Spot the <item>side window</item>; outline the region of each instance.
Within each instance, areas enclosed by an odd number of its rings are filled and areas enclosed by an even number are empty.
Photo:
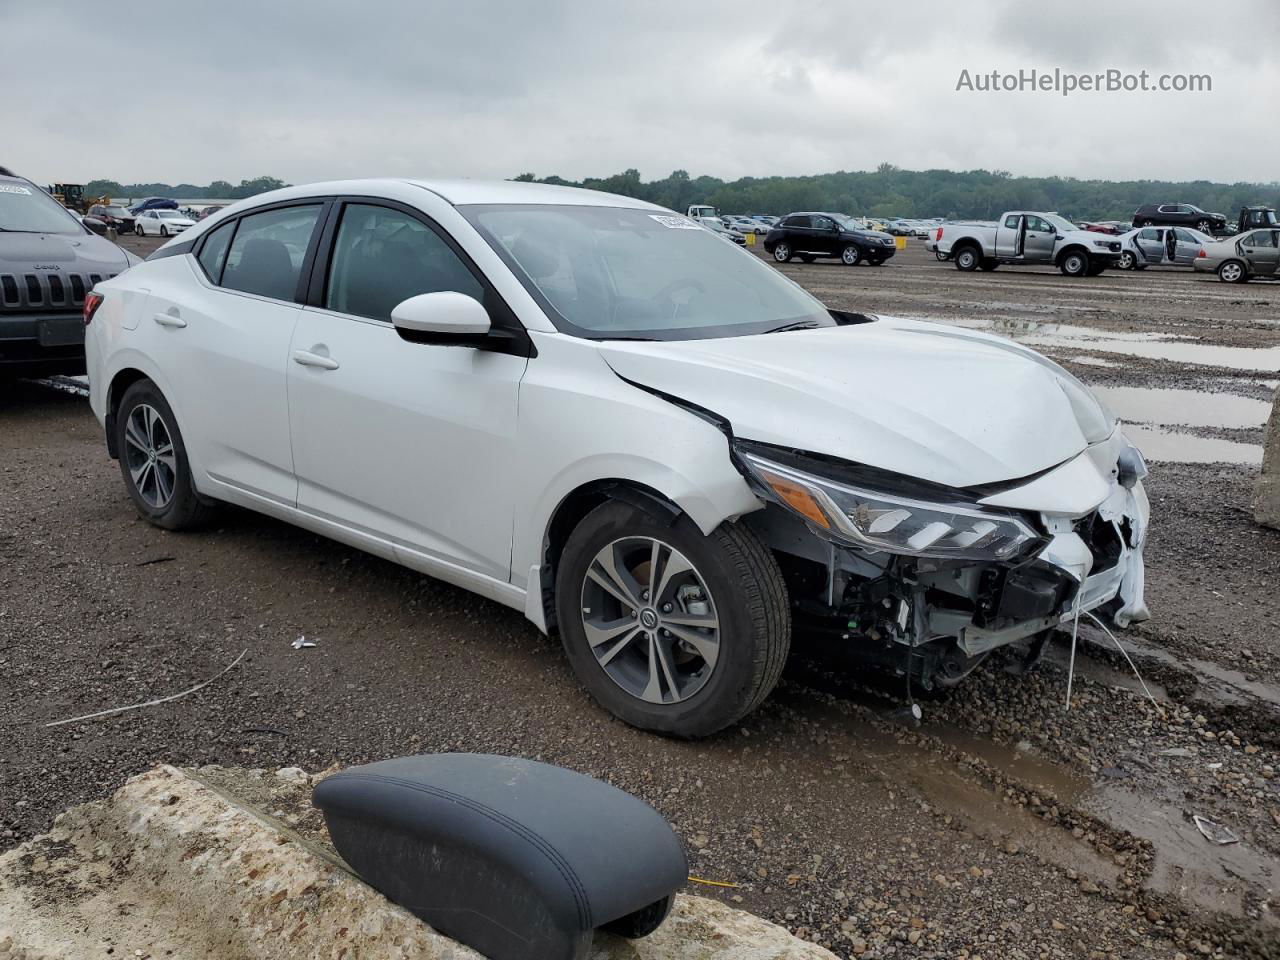
[[[450,291],[462,293],[484,303],[484,290],[478,279],[437,233],[416,218],[396,209],[366,204],[347,204],[336,235],[323,304],[329,310],[389,322],[392,309],[406,299],[424,293]]]
[[[321,208],[319,204],[281,208],[242,217],[226,257],[220,284],[226,288],[286,301],[294,301],[302,263]]]
[[[1027,230],[1039,233],[1048,233],[1053,232],[1051,227],[1042,218],[1032,215],[1027,215]]]
[[[232,221],[224,224],[211,232],[205,239],[197,259],[209,280],[215,284],[220,283],[225,256],[236,224]]]
[[[1162,205],[1158,208],[1158,212],[1163,214],[1176,213],[1177,209],[1176,205]]]
[[[1262,230],[1254,233],[1247,239],[1246,244],[1257,248],[1270,248],[1275,246],[1275,239],[1272,231]]]
[[[1139,238],[1146,241],[1158,241],[1160,238],[1160,231],[1152,228],[1145,228],[1139,232]]]
[[[1175,231],[1177,242],[1189,245],[1195,245],[1199,243],[1196,237],[1188,231],[1184,229],[1179,229]]]
[[[1019,229],[1020,216],[1016,214],[1011,214],[1005,218],[1004,227],[1011,229]]]
[[[832,221],[829,218],[816,216],[811,218],[812,220],[812,226],[816,229],[822,231],[829,231],[833,225]]]
[[[786,218],[784,226],[795,228],[807,228],[810,224],[810,218],[805,215],[797,215]]]

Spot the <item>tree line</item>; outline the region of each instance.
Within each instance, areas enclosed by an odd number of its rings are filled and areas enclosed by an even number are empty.
[[[523,172],[514,180],[584,187],[630,196],[680,211],[695,203],[711,204],[723,212],[780,215],[797,210],[821,210],[879,217],[932,217],[993,219],[1006,209],[1052,210],[1077,220],[1129,219],[1142,203],[1189,203],[1233,218],[1242,206],[1252,204],[1280,207],[1280,184],[1145,180],[1085,180],[1067,177],[1016,177],[1005,171],[904,170],[886,162],[873,171],[846,171],[804,176],[745,177],[728,182],[712,176],[693,176],[681,169],[662,179],[644,181],[636,168],[612,176],[575,181]],[[207,185],[150,183],[126,184],[98,179],[85,186],[88,196],[140,197],[154,195],[198,199],[240,199],[288,185],[274,177],[260,177],[235,185],[219,179]]]
[[[886,162],[873,171],[844,171],[806,176],[743,178],[727,182],[710,176],[692,177],[682,169],[663,179],[645,182],[634,168],[608,177],[569,181],[557,176],[540,177],[528,172],[513,179],[584,187],[630,196],[681,211],[695,203],[711,204],[724,213],[782,215],[795,210],[818,210],[879,217],[932,217],[993,219],[1007,209],[1054,211],[1079,220],[1129,219],[1142,203],[1189,203],[1233,218],[1244,205],[1280,206],[1280,183],[1216,183],[1205,180],[1191,181],[1134,180],[1129,181],[1085,180],[1067,177],[1016,177],[1005,171],[904,170]]]

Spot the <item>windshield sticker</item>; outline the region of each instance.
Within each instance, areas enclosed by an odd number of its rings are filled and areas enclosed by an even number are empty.
[[[0,193],[16,194],[23,195],[31,195],[31,190],[27,187],[12,185],[0,185]]]
[[[670,229],[689,229],[698,230],[703,228],[698,224],[686,217],[675,215],[657,215],[649,214],[650,218],[660,223]]]

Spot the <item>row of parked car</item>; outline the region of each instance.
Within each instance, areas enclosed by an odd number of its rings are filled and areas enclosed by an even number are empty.
[[[1216,273],[1223,282],[1237,283],[1280,273],[1280,222],[1273,208],[1261,206],[1244,207],[1233,224],[1220,214],[1208,214],[1189,204],[1153,204],[1138,208],[1132,228],[1119,233],[1107,224],[1076,224],[1057,214],[1035,211],[1007,211],[998,222],[950,222],[939,225],[926,245],[941,260],[951,260],[960,271],[994,270],[1003,265],[1055,265],[1068,276],[1098,275],[1109,267],[1138,271],[1154,265],[1190,266],[1199,271]],[[1242,224],[1245,229],[1226,236],[1216,235]],[[1195,221],[1196,227],[1181,225],[1184,221]]]
[[[73,213],[93,232],[103,236],[112,228],[118,233],[133,233],[139,236],[152,236],[167,237],[176,235],[220,209],[221,205],[208,205],[201,207],[179,207],[177,202],[168,198],[150,197],[127,207],[117,204],[92,204],[83,216]]]

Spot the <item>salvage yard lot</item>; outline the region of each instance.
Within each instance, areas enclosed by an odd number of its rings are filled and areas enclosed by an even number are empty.
[[[797,655],[776,695],[741,726],[699,743],[670,742],[629,728],[592,705],[558,649],[514,611],[292,527],[231,508],[200,534],[166,534],[137,518],[82,396],[41,383],[0,386],[0,683],[6,744],[0,751],[0,848],[42,832],[67,804],[103,796],[154,762],[321,768],[416,752],[461,750],[530,756],[601,777],[654,803],[687,842],[693,874],[736,886],[696,888],[766,916],[844,956],[1136,957],[1276,955],[1280,847],[1280,683],[1280,534],[1253,525],[1247,506],[1268,404],[1280,367],[1280,282],[1229,286],[1184,269],[1068,279],[1049,269],[963,274],[912,244],[882,268],[792,264],[779,268],[834,307],[976,325],[1027,340],[1104,393],[1152,459],[1148,597],[1154,619],[1125,635],[1160,705],[1149,704],[1106,638],[1087,628],[1070,711],[1064,711],[1067,653],[1060,642],[1036,674],[1019,677],[1013,656],[990,662],[961,689],[924,705],[924,725],[911,731],[894,723],[900,685],[849,674],[841,654],[797,637]],[[49,729],[42,723],[174,693],[215,675],[247,649],[238,666],[203,690],[168,705]],[[1198,834],[1191,813],[1231,826],[1241,842],[1218,847]],[[156,242],[126,237],[124,244],[143,253]],[[291,642],[304,635],[317,646],[295,651]]]

